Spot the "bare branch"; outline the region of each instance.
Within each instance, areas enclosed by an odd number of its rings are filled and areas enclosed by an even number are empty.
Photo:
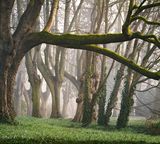
[[[155,2],[157,3],[154,3],[146,5],[139,7],[135,13],[134,12],[133,17],[135,17],[136,16],[144,10],[149,9],[155,7],[159,7],[160,6],[160,2]]]
[[[47,31],[51,31],[51,29],[55,21],[55,18],[57,13],[59,2],[59,0],[53,0],[53,1],[50,14],[49,18],[46,25],[45,26],[44,30]]]
[[[151,25],[155,25],[160,26],[160,22],[153,21],[149,21],[145,18],[141,16],[137,16],[135,17],[134,17],[131,19],[131,23],[132,22],[136,20],[141,20],[147,24]]]

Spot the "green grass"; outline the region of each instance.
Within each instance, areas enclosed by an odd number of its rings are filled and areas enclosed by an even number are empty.
[[[112,122],[110,127],[107,129],[93,124],[87,128],[82,128],[80,123],[74,123],[69,120],[57,119],[42,119],[27,117],[20,117],[16,120],[20,123],[16,126],[14,125],[0,124],[0,144],[11,144],[9,143],[16,144],[51,144],[65,144],[63,143],[72,144],[83,143],[90,144],[88,143],[95,144],[100,144],[104,143],[111,144],[148,144],[155,143],[160,144],[160,137],[158,136],[153,136],[146,134],[143,121],[131,121],[131,122],[127,128],[118,131],[113,127],[114,121]]]

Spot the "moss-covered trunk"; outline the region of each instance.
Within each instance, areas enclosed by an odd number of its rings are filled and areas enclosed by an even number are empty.
[[[99,106],[98,113],[98,119],[97,123],[100,125],[104,125],[105,123],[105,108],[106,100],[107,90],[106,83],[106,79],[107,71],[106,73],[107,67],[106,62],[106,58],[107,57],[103,56],[103,59],[101,67],[101,78],[100,82],[99,86],[100,84],[99,89],[101,85],[102,87],[98,93],[96,94],[99,94],[98,98],[99,96],[98,108]]]
[[[119,88],[121,84],[122,79],[124,71],[124,68],[125,66],[120,67],[123,69],[118,70],[117,73],[114,86],[113,89],[113,90],[109,99],[109,101],[107,105],[105,116],[105,125],[108,126],[111,115],[112,115],[112,111],[115,107],[117,103],[118,98],[118,94]]]
[[[100,125],[104,125],[105,123],[105,111],[106,97],[106,93],[107,95],[106,90],[106,82],[105,82],[102,88],[98,97],[99,97],[99,101],[98,106],[99,106],[98,113],[98,119],[97,123]]]
[[[91,104],[91,100],[90,85],[90,74],[91,76],[90,71],[87,71],[85,79],[84,92],[83,107],[83,112],[82,125],[85,126],[89,125],[90,124],[92,120],[92,115]]]
[[[117,125],[116,125],[118,129],[121,128],[123,128],[127,126],[129,118],[130,110],[131,112],[131,107],[133,106],[134,102],[133,98],[135,87],[132,86],[132,70],[128,69],[128,74],[127,74],[125,83],[124,88],[122,92],[122,96],[121,107],[119,115],[117,121]]]
[[[85,126],[86,126],[91,123],[92,119],[91,101],[92,97],[91,88],[91,84],[92,68],[91,70],[92,66],[92,53],[88,52],[86,52],[86,67],[85,78],[83,92],[84,90],[83,106],[83,112],[82,125]]]

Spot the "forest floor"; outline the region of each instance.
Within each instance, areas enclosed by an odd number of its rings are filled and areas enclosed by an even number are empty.
[[[71,122],[71,120],[57,119],[47,119],[27,117],[19,117],[17,118],[18,124],[14,125],[0,124],[0,144],[78,144],[76,143],[83,144],[106,144],[157,144],[155,143],[160,144],[160,136],[154,136],[147,134],[147,130],[144,125],[145,121],[143,120],[131,120],[127,128],[119,130],[116,129],[114,125],[115,125],[115,121],[113,119],[111,122],[111,126],[108,128],[106,128],[93,124],[86,128],[82,128],[81,125],[82,124]]]

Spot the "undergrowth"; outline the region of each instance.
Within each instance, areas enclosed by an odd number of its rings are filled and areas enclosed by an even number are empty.
[[[119,130],[115,129],[114,124],[114,119],[111,123],[110,127],[106,128],[93,124],[86,128],[82,128],[81,125],[82,124],[71,122],[71,120],[57,119],[44,119],[28,117],[20,117],[16,119],[19,123],[18,125],[14,125],[0,124],[0,144],[79,144],[77,143],[82,144],[80,143],[87,144],[122,144],[156,144],[160,143],[160,137],[156,136],[148,135],[143,121],[135,121],[135,120],[130,122],[128,127],[124,129]]]

